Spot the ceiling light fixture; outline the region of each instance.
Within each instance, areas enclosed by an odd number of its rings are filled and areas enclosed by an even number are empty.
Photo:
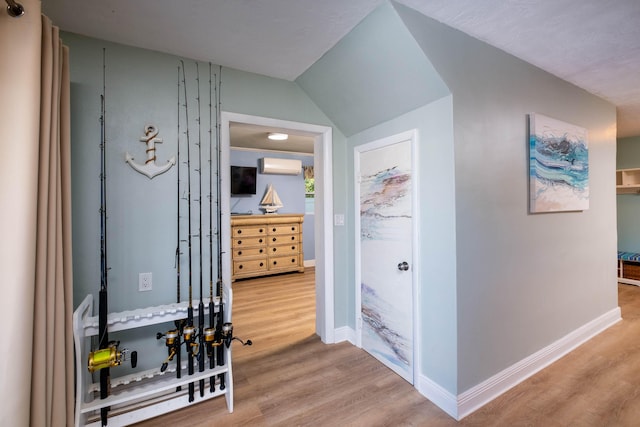
[[[288,134],[282,133],[269,133],[268,135],[268,139],[278,141],[283,141],[288,139]]]

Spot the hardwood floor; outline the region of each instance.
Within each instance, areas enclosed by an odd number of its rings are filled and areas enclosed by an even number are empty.
[[[142,426],[172,425],[177,426],[456,426],[640,426],[640,287],[619,284],[619,300],[624,320],[596,337],[544,370],[509,391],[458,423],[421,395],[410,385],[366,353],[348,343],[324,345],[314,333],[314,270],[302,274],[291,274],[234,282],[234,322],[235,335],[255,342],[251,347],[234,344],[233,364],[235,403],[234,413],[228,413],[224,399],[214,399],[138,424]]]

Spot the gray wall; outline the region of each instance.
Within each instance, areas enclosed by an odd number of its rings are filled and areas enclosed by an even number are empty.
[[[636,252],[640,252],[640,227],[638,224],[638,218],[640,214],[640,196],[636,194],[622,194],[617,196],[617,219],[618,241],[618,249],[622,251]],[[623,138],[617,140],[617,169],[640,168],[640,136],[635,137]]]
[[[396,7],[406,24],[453,94],[453,118],[454,128],[457,259],[458,370],[457,393],[463,392],[566,335],[617,306],[616,272],[615,153],[616,112],[614,106],[533,66],[402,6]],[[530,215],[528,210],[527,115],[533,112],[544,114],[588,129],[590,157],[590,209],[582,212]]]

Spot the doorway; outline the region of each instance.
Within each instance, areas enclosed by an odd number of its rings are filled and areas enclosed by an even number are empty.
[[[230,124],[235,123],[270,127],[284,131],[300,132],[314,137],[315,201],[315,241],[316,277],[315,281],[316,303],[316,332],[324,343],[335,343],[334,329],[333,247],[333,227],[331,222],[333,209],[332,178],[332,127],[226,112],[222,111],[221,116],[221,199],[230,201],[230,186],[225,183],[230,183]],[[223,281],[231,288],[230,241],[230,203],[222,203],[221,235],[222,239],[222,269]],[[228,288],[228,295],[233,295]]]

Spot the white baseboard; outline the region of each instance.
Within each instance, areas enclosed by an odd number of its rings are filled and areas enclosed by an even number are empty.
[[[457,420],[460,420],[478,409],[497,397],[562,357],[582,344],[621,320],[621,311],[618,307],[586,324],[546,347],[459,395],[457,399]],[[445,412],[450,413],[446,408],[441,407]]]
[[[455,395],[444,389],[440,385],[426,377],[427,376],[420,375],[416,387],[419,393],[420,393],[430,401],[455,419],[458,419],[458,401]]]
[[[568,334],[559,340],[544,348],[470,389],[457,396],[451,393],[424,375],[420,375],[415,386],[420,393],[456,420],[461,420],[505,392],[551,364],[595,336],[622,320],[620,307],[617,307]],[[346,326],[335,329],[335,342],[349,341],[356,346],[356,334],[354,329]]]
[[[334,337],[335,343],[337,343],[345,341],[349,341],[351,344],[356,345],[356,336],[355,331],[353,328],[346,326],[338,328],[334,330]]]
[[[304,267],[315,267],[316,263],[315,264],[315,259],[311,260],[304,260],[303,263]]]

